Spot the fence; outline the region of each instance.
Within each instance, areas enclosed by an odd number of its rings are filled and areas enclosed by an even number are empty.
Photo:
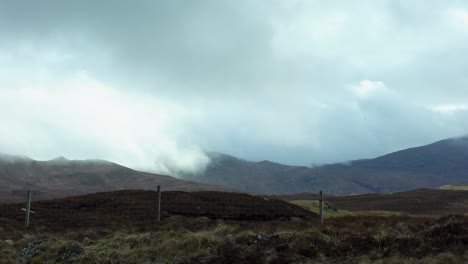
[[[30,229],[66,229],[96,227],[120,227],[124,226],[137,227],[149,225],[157,225],[159,219],[163,221],[184,217],[196,217],[206,221],[221,219],[228,221],[251,221],[284,220],[293,217],[317,219],[316,223],[324,222],[323,217],[342,216],[351,215],[365,217],[405,214],[427,216],[438,216],[450,214],[465,214],[468,210],[468,191],[443,191],[426,189],[403,193],[376,195],[365,195],[338,197],[327,197],[326,202],[319,194],[307,198],[297,194],[290,197],[282,197],[282,199],[293,200],[292,204],[285,201],[239,193],[213,192],[208,191],[196,192],[165,191],[160,193],[160,199],[156,191],[128,190],[100,193],[57,199],[38,201],[34,199],[34,193],[29,207],[31,211],[29,222]],[[28,221],[27,216],[28,207],[25,191],[23,203],[0,204],[0,232],[6,226],[11,226],[17,228],[24,228]],[[294,204],[302,206],[311,210],[306,210]],[[311,211],[319,213],[314,215]],[[322,212],[322,217],[317,216]]]
[[[193,216],[200,217],[205,221],[220,219],[234,221],[250,221],[285,220],[292,217],[309,218],[316,218],[316,215],[300,207],[284,201],[240,193],[212,192],[210,191],[194,192],[167,191],[159,193],[154,191],[132,190],[118,191],[92,194],[51,200],[37,201],[33,199],[30,205],[31,213],[29,223],[30,228],[61,229],[88,227],[141,226],[150,223],[156,223],[159,218],[163,221],[183,216]],[[19,227],[25,225],[25,217],[27,209],[26,203],[0,205],[0,221],[7,221],[11,224]]]

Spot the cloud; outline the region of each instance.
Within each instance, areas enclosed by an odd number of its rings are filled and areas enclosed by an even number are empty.
[[[448,11],[453,20],[453,22],[455,26],[463,31],[468,31],[468,11],[462,8],[453,8]]]
[[[453,106],[466,106],[468,81],[465,70],[468,66],[468,35],[461,31],[468,6],[463,2],[431,2],[431,8],[423,1],[363,1],[348,3],[333,1],[223,1],[207,0],[190,3],[186,1],[115,1],[111,2],[46,0],[38,2],[0,1],[0,151],[22,154],[44,159],[62,155],[72,158],[104,158],[136,168],[167,173],[202,169],[209,162],[203,150],[218,151],[254,160],[268,159],[284,163],[306,165],[373,157],[392,151],[466,133],[468,125],[464,110]]]
[[[384,83],[380,81],[363,80],[358,84],[360,85],[352,85],[351,88],[354,94],[359,97],[365,97],[369,96],[374,93],[380,92],[384,92],[386,89],[386,87]]]
[[[78,159],[87,159],[92,158],[109,159],[118,163],[142,170],[173,174],[179,171],[196,171],[203,170],[209,160],[200,147],[191,142],[184,142],[180,132],[187,129],[185,120],[193,118],[194,114],[179,106],[167,101],[130,93],[123,93],[92,78],[82,71],[75,76],[58,81],[54,76],[41,76],[40,80],[35,79],[27,80],[25,84],[15,89],[1,90],[0,104],[2,108],[0,115],[0,139],[0,148],[3,152],[21,154],[27,154],[40,159],[51,159],[59,154]]]
[[[432,110],[443,114],[452,114],[455,112],[468,110],[468,106],[466,105],[448,104],[446,105],[438,105],[432,108]]]

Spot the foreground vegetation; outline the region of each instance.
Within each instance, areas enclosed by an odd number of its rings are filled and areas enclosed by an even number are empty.
[[[448,216],[436,219],[432,218],[392,216],[391,217],[363,216],[331,218],[323,226],[316,222],[300,220],[236,224],[197,218],[177,218],[165,220],[159,224],[122,230],[110,229],[83,229],[57,233],[34,230],[25,231],[8,228],[7,224],[1,225],[0,236],[0,263],[462,263],[468,259],[468,218],[463,216]]]

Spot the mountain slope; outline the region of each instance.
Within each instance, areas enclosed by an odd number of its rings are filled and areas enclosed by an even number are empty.
[[[322,190],[330,194],[341,195],[363,193],[372,193],[391,192],[422,188],[432,188],[447,184],[454,184],[468,181],[468,137],[443,140],[426,146],[403,150],[372,159],[354,161],[346,164],[333,164],[314,168],[295,166],[289,166],[266,161],[258,162],[250,162],[220,153],[208,153],[213,161],[208,167],[204,174],[198,175],[191,175],[190,179],[200,182],[227,186],[245,191],[271,194],[309,192],[315,192]]]
[[[37,161],[24,157],[15,156],[0,154],[0,198],[0,202],[4,202],[23,201],[26,194],[26,190],[33,190],[34,200],[41,199],[62,197],[89,193],[127,189],[136,189],[155,190],[158,184],[165,190],[195,191],[208,190],[226,190],[226,188],[176,179],[172,177],[136,171],[120,165],[111,162],[99,160],[68,160],[62,157],[48,161]]]

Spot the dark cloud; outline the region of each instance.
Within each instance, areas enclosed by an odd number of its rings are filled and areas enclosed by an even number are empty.
[[[371,157],[402,148],[428,143],[437,139],[465,134],[467,130],[468,78],[465,73],[468,42],[468,5],[463,2],[432,2],[430,6],[424,1],[363,1],[348,3],[340,1],[154,1],[0,1],[0,120],[3,125],[0,143],[1,150],[46,158],[61,155],[112,159],[135,167],[166,172],[201,168],[208,162],[201,149],[231,153],[252,160],[270,159],[291,164],[313,164]],[[40,146],[32,147],[31,142],[41,142]]]

